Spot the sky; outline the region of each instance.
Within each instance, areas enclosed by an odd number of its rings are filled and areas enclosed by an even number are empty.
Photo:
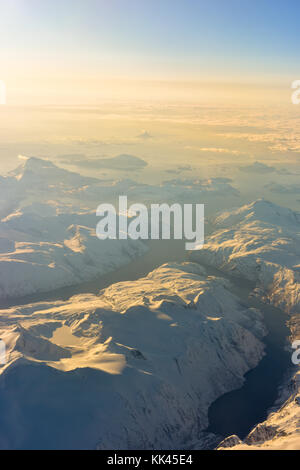
[[[0,54],[1,60],[0,79],[4,80],[11,91],[11,99],[29,99],[26,93],[38,99],[58,99],[72,100],[79,90],[98,91],[99,98],[105,96],[105,89],[99,94],[100,83],[110,89],[111,96],[120,97],[119,90],[126,89],[126,93],[137,92],[138,97],[148,89],[131,83],[190,82],[215,83],[213,82],[264,84],[288,83],[299,77],[299,22],[300,4],[298,0],[226,0],[32,0],[0,0]]]
[[[135,154],[157,164],[156,160],[174,160],[222,162],[242,159],[278,161],[299,159],[299,107],[291,104],[291,82],[300,79],[299,45],[300,35],[299,21],[300,4],[298,0],[0,0],[0,80],[6,83],[7,106],[0,105],[0,157],[2,168],[16,166],[18,154],[45,156],[51,158],[66,154],[82,154],[92,157],[99,155],[110,157],[123,153]],[[144,140],[144,134],[152,137]]]

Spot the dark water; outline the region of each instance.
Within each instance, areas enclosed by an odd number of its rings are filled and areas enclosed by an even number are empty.
[[[264,340],[266,347],[266,355],[255,369],[246,374],[244,384],[241,389],[225,394],[212,404],[209,410],[209,427],[207,431],[225,437],[236,433],[240,438],[244,438],[253,427],[267,417],[267,411],[275,402],[278,389],[290,364],[290,355],[284,348],[289,331],[286,325],[287,317],[283,312],[276,308],[259,302],[254,299],[249,299],[249,294],[254,286],[247,281],[240,279],[234,279],[234,286],[232,290],[242,299],[245,304],[259,308],[264,313],[264,318],[269,334]],[[174,261],[179,262],[191,260],[184,248],[184,241],[149,241],[150,249],[148,253],[115,271],[83,284],[60,289],[49,293],[41,293],[7,301],[1,308],[38,302],[62,300],[67,300],[74,295],[85,293],[96,293],[113,283],[134,280],[147,275],[149,272],[167,262]],[[224,273],[210,267],[206,267],[208,274],[227,277]]]
[[[249,297],[252,287],[248,282],[238,279],[234,279],[234,290],[248,306],[259,308],[264,316],[264,321],[269,333],[263,340],[266,346],[265,350],[266,354],[256,368],[248,372],[245,376],[245,382],[242,388],[228,393],[222,396],[211,405],[208,416],[210,425],[207,431],[226,437],[236,433],[242,440],[256,424],[265,420],[269,409],[273,406],[278,394],[278,388],[283,381],[284,376],[291,365],[291,354],[285,348],[290,331],[286,324],[288,317],[281,310],[270,305],[262,303]],[[207,269],[212,273],[220,275],[216,270]]]

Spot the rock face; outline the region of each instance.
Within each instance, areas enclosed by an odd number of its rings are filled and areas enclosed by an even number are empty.
[[[198,261],[213,266],[237,276],[253,281],[257,286],[255,290],[256,294],[261,296],[265,301],[270,302],[286,311],[292,317],[288,317],[291,330],[291,341],[300,337],[300,320],[299,316],[300,286],[299,280],[300,252],[300,218],[299,214],[266,201],[260,200],[230,212],[221,214],[215,221],[216,232],[206,240],[206,244],[203,250],[193,255]],[[292,378],[283,386],[277,406],[277,411],[273,411],[265,422],[257,425],[243,442],[239,442],[235,436],[229,436],[218,448],[245,449],[300,449],[300,413],[299,402],[300,390],[299,371],[296,367]]]
[[[0,448],[73,448],[132,449],[185,448],[187,443],[197,441],[208,424],[207,413],[210,404],[221,395],[242,385],[244,374],[262,359],[264,349],[261,339],[265,333],[260,312],[255,309],[248,309],[231,291],[230,283],[221,278],[207,276],[204,269],[193,263],[164,265],[139,281],[114,284],[97,295],[82,295],[65,302],[35,304],[1,311],[0,336],[7,346],[7,364],[0,368]]]
[[[223,440],[217,449],[223,450],[226,449],[230,449],[234,447],[235,446],[242,444],[242,442],[237,435],[232,435]]]

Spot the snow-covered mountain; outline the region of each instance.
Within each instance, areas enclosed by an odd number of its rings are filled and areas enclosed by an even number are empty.
[[[147,247],[142,241],[124,240],[99,240],[96,236],[95,227],[98,220],[95,215],[66,214],[58,216],[41,217],[34,214],[23,212],[5,220],[0,223],[0,299],[14,298],[39,292],[47,292],[61,287],[75,285],[112,271],[128,263],[134,258],[143,254],[147,251]]]
[[[208,424],[207,409],[219,396],[242,385],[244,374],[257,365],[263,355],[262,337],[265,333],[261,314],[257,310],[248,308],[232,292],[230,283],[222,278],[209,276],[199,264],[166,264],[140,280],[112,285],[98,295],[81,295],[64,302],[47,302],[0,311],[0,336],[7,346],[7,364],[0,368],[0,448],[183,448],[200,441]],[[0,180],[0,299],[51,290],[71,284],[77,284],[113,270],[146,252],[146,245],[140,241],[124,240],[100,242],[95,235],[97,205],[103,202],[115,202],[119,196],[126,194],[130,202],[199,202],[233,200],[237,194],[227,178],[170,180],[157,185],[141,184],[129,179],[111,180],[87,178],[60,168],[46,160],[32,158],[24,160],[18,169]],[[215,231],[207,240],[203,250],[191,255],[195,261],[212,266],[253,282],[256,286],[256,294],[291,313],[292,338],[300,338],[299,306],[300,214],[260,199],[236,210],[221,213],[214,221]],[[300,391],[296,374],[283,390],[282,407],[256,428],[242,444],[237,437],[228,438],[222,446],[294,447],[298,437],[298,406]]]
[[[99,220],[96,216],[97,202],[85,205],[80,199],[82,188],[100,184],[99,180],[83,177],[78,174],[59,168],[49,161],[36,158],[24,159],[20,166],[8,176],[0,181],[0,193],[6,200],[2,207],[2,217],[0,223],[0,299],[14,298],[39,292],[46,292],[62,287],[78,284],[114,270],[128,263],[134,258],[143,254],[148,250],[146,244],[139,240],[99,240],[96,236],[96,226]],[[12,191],[5,192],[8,187]],[[1,194],[1,187],[5,188]]]
[[[100,274],[104,274],[124,265],[134,258],[145,253],[147,249],[145,242],[137,240],[100,241],[96,238],[95,229],[99,219],[95,216],[98,205],[104,202],[114,203],[117,209],[119,195],[127,195],[130,201],[146,203],[161,202],[186,202],[191,199],[200,202],[204,202],[201,198],[218,196],[222,198],[225,193],[236,195],[228,180],[221,179],[201,181],[197,180],[185,181],[176,185],[171,181],[157,186],[137,183],[130,179],[114,180],[102,180],[82,176],[59,167],[50,161],[33,157],[29,158],[23,157],[20,166],[5,177],[0,177],[0,298],[17,297],[38,292],[43,292],[89,280]]]
[[[193,258],[199,261],[227,271],[236,276],[241,276],[256,283],[265,297],[274,304],[290,312],[295,312],[299,311],[300,291],[299,277],[300,257],[300,214],[264,200],[260,200],[232,211],[223,213],[215,219],[216,232],[206,239],[206,244],[202,250],[193,254]]]
[[[0,335],[7,345],[7,364],[0,369],[0,448],[56,448],[140,449],[183,448],[193,440],[199,440],[201,433],[208,425],[207,412],[211,403],[222,394],[242,385],[244,373],[257,365],[263,354],[262,338],[265,333],[260,312],[255,309],[246,307],[230,290],[230,283],[221,278],[207,276],[204,269],[193,263],[163,265],[143,279],[112,285],[98,295],[83,295],[75,297],[66,302],[42,303],[0,311]]]
[[[260,200],[232,211],[224,213],[217,217],[215,221],[216,232],[207,239],[203,250],[192,255],[199,261],[230,273],[234,276],[239,276],[254,282],[256,286],[255,292],[265,300],[278,306],[292,316],[286,316],[291,330],[291,342],[300,338],[300,319],[299,315],[300,307],[300,215],[286,208],[281,207],[264,200]],[[257,425],[242,443],[237,436],[230,436],[221,444],[219,448],[242,449],[300,449],[300,383],[299,368],[295,367],[292,371],[292,375],[283,386],[276,406],[265,422]]]
[[[58,167],[49,160],[41,159],[36,157],[24,158],[21,164],[13,171],[9,173],[9,176],[14,178],[22,184],[28,190],[34,190],[38,188],[50,189],[54,185],[60,187],[72,187],[80,186],[84,184],[91,184],[97,182],[96,178],[84,177],[79,174]]]
[[[227,197],[236,198],[238,191],[231,186],[231,180],[225,178],[203,179],[196,178],[185,180],[170,180],[157,185],[143,184],[130,179],[101,179],[86,177],[59,167],[50,161],[33,157],[29,158],[23,157],[21,165],[7,176],[0,179],[0,199],[5,199],[15,206],[25,207],[32,203],[39,201],[66,211],[68,206],[72,212],[75,208],[94,210],[101,202],[114,202],[121,195],[128,195],[128,201],[144,203],[171,202],[205,202],[213,197],[223,199]],[[20,194],[20,198],[15,197]],[[7,190],[11,187],[11,191]]]

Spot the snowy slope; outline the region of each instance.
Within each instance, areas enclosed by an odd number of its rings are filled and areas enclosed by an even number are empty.
[[[260,312],[255,309],[248,309],[230,290],[230,284],[222,278],[208,277],[199,264],[165,264],[141,280],[113,285],[97,295],[80,295],[67,302],[43,303],[0,311],[0,335],[6,343],[8,363],[0,369],[0,448],[93,448],[106,449],[183,448],[192,440],[199,439],[200,433],[207,425],[207,411],[211,403],[222,394],[242,385],[244,374],[258,363],[263,354],[262,338],[265,333]]]
[[[266,201],[260,200],[251,204],[229,212],[221,214],[215,221],[216,232],[206,240],[206,244],[203,250],[195,255],[197,260],[231,273],[235,276],[240,276],[256,283],[256,294],[261,296],[264,300],[275,304],[292,315],[288,318],[291,329],[291,342],[300,338],[300,280],[299,276],[300,258],[300,218],[299,214]],[[282,387],[281,393],[277,405],[265,422],[257,425],[242,443],[237,436],[230,436],[220,445],[220,449],[300,449],[300,390],[299,367],[295,366],[291,372],[292,376]]]
[[[65,286],[78,284],[114,270],[146,252],[147,246],[142,241],[122,240],[117,242],[112,240],[97,240],[95,229],[99,220],[96,216],[97,203],[85,204],[81,198],[82,190],[92,185],[100,186],[99,180],[82,176],[57,167],[52,162],[36,158],[25,158],[20,166],[7,177],[0,179],[1,218],[0,225],[0,299],[15,298],[29,294],[49,291]]]
[[[171,181],[158,186],[142,184],[127,179],[119,180],[102,180],[82,176],[58,167],[49,160],[22,157],[20,166],[5,177],[0,177],[0,299],[22,296],[38,292],[43,292],[89,280],[100,274],[104,274],[130,262],[133,258],[142,255],[147,249],[145,242],[128,240],[109,241],[99,241],[95,235],[95,228],[100,219],[95,216],[98,205],[104,202],[114,203],[118,210],[118,199],[120,195],[127,195],[130,201],[149,203],[158,202],[182,202],[190,199],[202,202],[201,197],[218,197],[223,198],[224,194],[237,195],[228,180],[221,179],[209,180],[189,180],[176,184]]]
[[[113,270],[131,261],[134,257],[139,256],[147,251],[147,247],[142,241],[122,240],[99,240],[96,236],[95,229],[98,219],[95,214],[71,214],[51,215],[50,209],[47,205],[45,208],[39,208],[44,216],[25,210],[5,219],[0,224],[0,299],[53,290],[60,287],[77,284]]]
[[[256,283],[262,293],[269,301],[289,312],[295,312],[299,311],[300,291],[299,277],[300,271],[300,215],[286,208],[281,207],[264,200],[260,200],[232,211],[221,214],[215,221],[216,232],[206,239],[206,244],[202,250],[193,254],[194,259],[227,271],[236,276],[241,276]]]
[[[169,180],[157,185],[143,184],[130,179],[100,179],[85,177],[58,167],[51,161],[33,157],[29,158],[23,157],[21,165],[7,176],[0,179],[0,200],[9,201],[22,209],[33,203],[41,202],[54,207],[58,211],[74,211],[74,207],[83,210],[95,210],[98,205],[103,202],[115,202],[120,195],[127,195],[130,202],[151,203],[162,202],[206,202],[214,197],[222,199],[226,196],[235,199],[239,192],[231,186],[231,180],[225,178]],[[21,194],[19,198],[15,198],[17,194]]]

